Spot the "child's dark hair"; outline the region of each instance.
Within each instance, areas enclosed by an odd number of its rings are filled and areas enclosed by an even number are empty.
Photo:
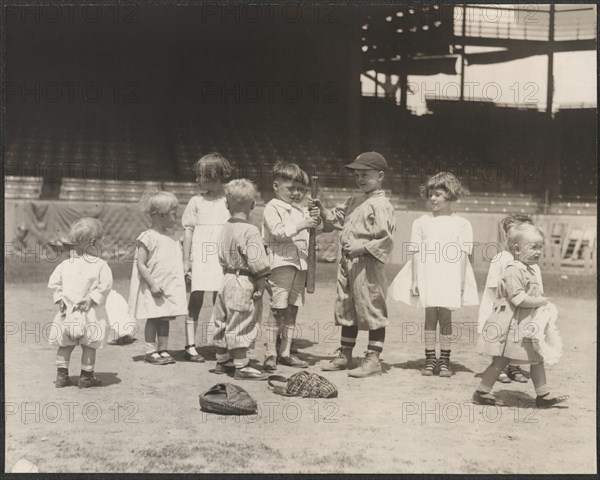
[[[309,178],[306,172],[302,170],[299,166],[293,163],[277,162],[273,168],[273,180],[279,180],[295,182],[299,183],[305,186],[309,186]]]
[[[514,225],[523,224],[529,224],[533,226],[534,222],[530,215],[520,214],[511,214],[503,219],[501,222],[502,227],[504,232],[507,233],[509,228]]]
[[[425,184],[420,187],[420,193],[422,198],[427,199],[431,190],[440,189],[446,191],[446,201],[453,202],[464,196],[468,195],[469,191],[461,185],[460,181],[456,177],[456,176],[449,172],[439,172],[439,173],[429,178]]]
[[[220,181],[220,182],[224,183],[228,181],[232,173],[232,167],[228,160],[218,152],[212,152],[203,156],[194,164],[193,169],[197,176],[201,176]]]

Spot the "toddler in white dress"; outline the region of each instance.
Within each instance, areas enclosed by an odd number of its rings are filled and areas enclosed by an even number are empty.
[[[498,287],[505,269],[508,264],[515,259],[509,250],[503,249],[494,256],[491,261],[479,309],[478,324],[478,333],[481,333],[484,325],[492,312],[493,306],[496,299]],[[521,383],[527,383],[528,379],[524,374],[519,365],[509,365],[506,369],[501,372],[498,381],[502,383],[510,383],[514,381]],[[504,236],[503,243],[505,243],[508,230],[515,225],[526,224],[535,224],[530,216],[522,214],[512,214],[502,220],[501,225]],[[535,274],[542,293],[543,293],[543,283],[540,269],[538,265],[534,263],[531,267]]]
[[[105,302],[112,286],[112,272],[107,263],[100,256],[102,246],[103,226],[99,220],[87,217],[72,223],[69,233],[69,240],[74,247],[69,258],[58,265],[49,279],[48,287],[53,290],[53,300],[60,308],[53,321],[49,335],[49,343],[58,346],[57,359],[57,377],[55,385],[58,389],[71,384],[68,374],[71,353],[78,344],[82,347],[81,374],[78,383],[79,388],[87,388],[100,385],[101,381],[94,377],[96,350],[102,348],[106,341],[108,325]]]
[[[169,322],[177,317],[187,315],[186,296],[181,244],[174,236],[171,229],[176,225],[178,204],[176,197],[170,192],[154,191],[145,193],[142,198],[141,205],[152,221],[152,226],[137,237],[137,250],[132,272],[129,302],[129,314],[136,319],[146,319],[145,331],[146,353],[145,360],[149,363],[159,365],[175,363],[168,351]]]

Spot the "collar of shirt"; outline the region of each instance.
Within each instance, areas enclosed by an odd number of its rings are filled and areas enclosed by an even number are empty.
[[[512,262],[516,266],[522,270],[526,271],[531,274],[534,274],[534,269],[532,265],[527,265],[520,261],[521,260],[513,259]]]
[[[232,217],[228,219],[229,224],[230,223],[249,223],[248,221],[240,218],[236,218]]]
[[[302,210],[302,207],[296,204],[291,204],[277,198],[275,198],[271,200],[271,202],[276,207],[284,209],[290,212],[294,209],[298,210]]]
[[[385,194],[384,190],[380,189],[378,189],[366,194],[364,194],[365,198],[370,198],[378,196],[385,196]]]

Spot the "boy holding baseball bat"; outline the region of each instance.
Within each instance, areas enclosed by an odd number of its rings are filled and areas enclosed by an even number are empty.
[[[384,272],[384,266],[392,252],[393,244],[392,236],[395,226],[394,210],[381,187],[387,165],[385,158],[377,152],[367,152],[359,155],[353,163],[345,166],[354,171],[357,185],[362,194],[351,196],[341,208],[335,208],[327,213],[318,199],[312,200],[309,205],[319,207],[326,229],[333,228],[341,231],[342,257],[338,270],[336,299],[334,316],[337,325],[341,325],[341,344],[338,357],[321,367],[326,371],[350,369],[352,365],[352,352],[359,330],[369,330],[368,350],[359,367],[348,372],[349,376],[359,378],[380,374],[382,370],[379,358],[385,338],[385,328],[388,324],[386,303],[387,283]]]
[[[297,368],[306,368],[308,364],[291,353],[291,344],[295,328],[298,309],[304,302],[308,255],[309,229],[314,228],[320,223],[319,212],[315,207],[312,212],[300,205],[304,198],[309,184],[308,175],[295,164],[279,162],[275,165],[273,171],[274,181],[273,185],[275,196],[265,207],[263,215],[263,237],[268,250],[271,269],[269,284],[272,291],[270,306],[271,313],[266,325],[266,356],[263,367],[267,371],[275,371],[277,363]],[[278,353],[276,343],[281,333],[281,343]]]

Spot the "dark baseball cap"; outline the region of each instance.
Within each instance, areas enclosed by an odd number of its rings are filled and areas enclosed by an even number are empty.
[[[348,165],[345,165],[345,168],[355,170],[361,170],[372,169],[378,171],[387,171],[387,163],[384,157],[380,154],[373,151],[369,152],[361,153],[354,161],[354,162]]]

